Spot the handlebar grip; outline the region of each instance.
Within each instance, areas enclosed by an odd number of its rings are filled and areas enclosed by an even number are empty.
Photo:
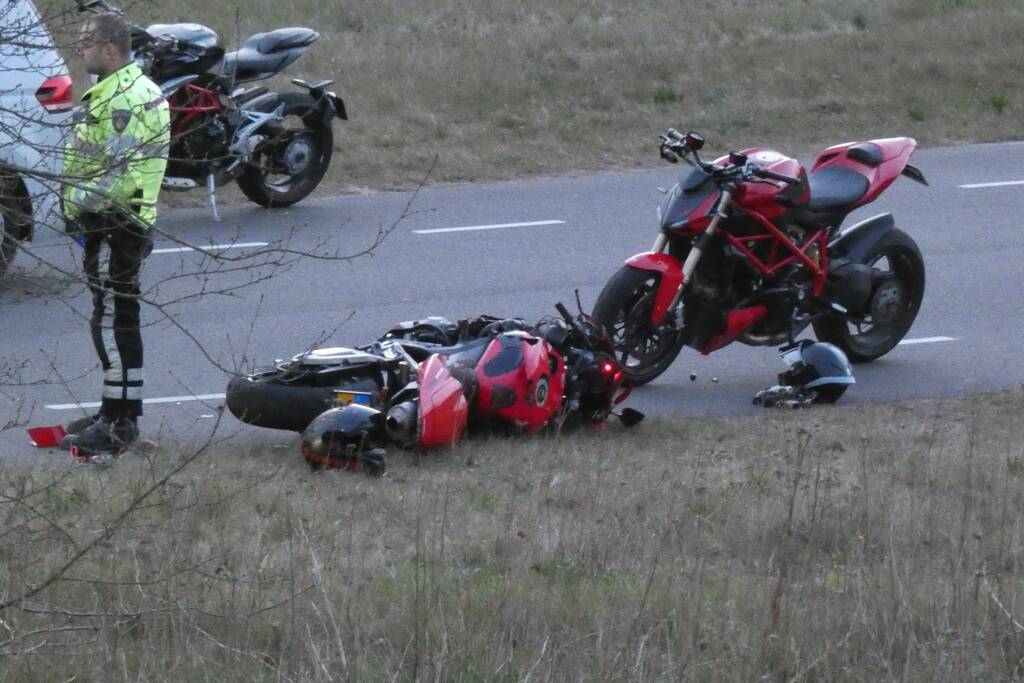
[[[558,312],[565,320],[571,324],[575,321],[574,320],[567,308],[560,302],[555,303],[555,307]]]

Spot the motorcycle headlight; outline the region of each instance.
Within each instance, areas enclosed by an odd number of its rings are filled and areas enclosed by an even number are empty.
[[[657,209],[657,216],[659,227],[663,224],[664,218],[671,204],[676,198],[680,190],[680,185],[677,183],[665,193]]]

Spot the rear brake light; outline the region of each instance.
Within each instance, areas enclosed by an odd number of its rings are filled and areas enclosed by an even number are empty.
[[[72,78],[68,75],[60,75],[48,79],[40,86],[35,95],[40,104],[50,113],[57,113],[70,111],[74,105]]]

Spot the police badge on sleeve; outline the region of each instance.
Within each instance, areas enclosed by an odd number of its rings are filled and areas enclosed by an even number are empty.
[[[132,115],[130,111],[126,110],[114,110],[111,115],[111,122],[114,129],[119,134],[124,132],[130,121]]]

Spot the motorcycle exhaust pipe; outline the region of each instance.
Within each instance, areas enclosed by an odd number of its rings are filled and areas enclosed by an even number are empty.
[[[413,401],[405,401],[394,406],[388,411],[384,425],[386,436],[404,447],[416,446],[419,436],[419,425],[418,404]]]

